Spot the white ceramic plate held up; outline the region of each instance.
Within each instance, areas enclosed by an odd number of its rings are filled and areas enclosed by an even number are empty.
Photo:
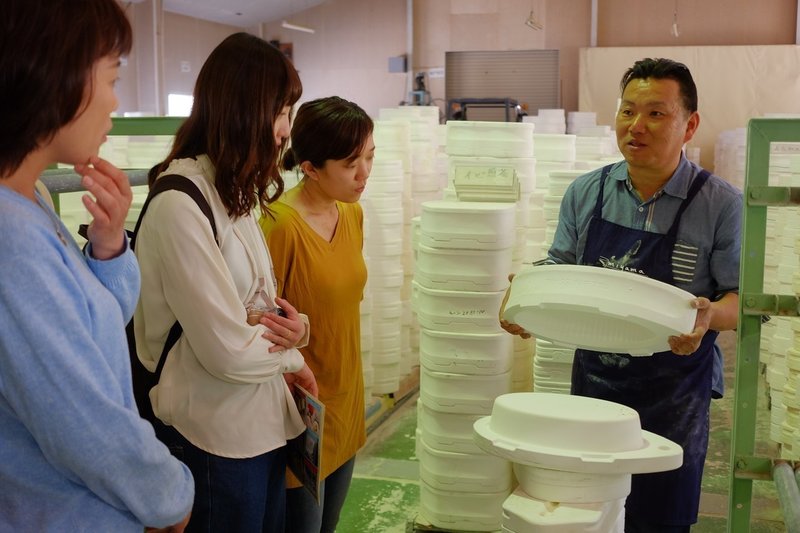
[[[505,320],[520,325],[536,337],[567,346],[605,352],[644,355],[669,350],[668,337],[691,332],[694,326],[697,311],[691,307],[692,294],[667,284],[636,273],[583,265],[540,265],[522,271],[514,277],[504,315]]]

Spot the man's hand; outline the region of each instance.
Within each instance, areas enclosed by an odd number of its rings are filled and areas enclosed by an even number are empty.
[[[82,185],[91,194],[84,194],[81,199],[92,219],[88,227],[88,239],[91,244],[91,253],[94,258],[104,260],[119,256],[125,248],[124,224],[132,201],[132,191],[126,174],[110,163],[98,157],[92,157],[88,164],[76,164],[73,169],[82,176]]]
[[[522,339],[527,339],[531,338],[531,334],[526,331],[520,326],[509,322],[502,318],[510,293],[511,287],[509,286],[504,296],[498,315],[500,325],[503,330],[513,335],[519,335]],[[515,274],[512,273],[508,275],[509,283],[513,280]]]
[[[705,334],[709,329],[713,315],[713,308],[710,300],[703,297],[692,300],[691,305],[698,310],[694,328],[691,333],[669,337],[668,341],[671,351],[678,355],[691,355],[698,349]]]

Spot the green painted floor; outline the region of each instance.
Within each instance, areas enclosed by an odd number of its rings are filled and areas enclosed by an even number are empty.
[[[395,408],[389,417],[370,433],[367,444],[357,457],[354,478],[342,514],[337,533],[403,533],[415,531],[415,526],[419,499],[418,466],[415,454],[416,405],[417,395],[413,394],[404,402]],[[726,398],[712,402],[710,442],[703,482],[703,494],[701,500],[701,516],[697,525],[692,529],[693,533],[722,533],[726,532],[730,443],[733,403],[733,356],[727,356],[726,380]],[[786,529],[782,521],[776,494],[772,482],[758,481],[754,483],[753,510],[750,531],[754,533],[785,533]],[[759,444],[756,455],[775,456],[776,452],[765,437],[769,423],[766,403],[766,394],[762,394],[762,404],[759,409],[757,436]],[[733,354],[732,344],[734,340],[730,335],[722,340],[726,354]]]

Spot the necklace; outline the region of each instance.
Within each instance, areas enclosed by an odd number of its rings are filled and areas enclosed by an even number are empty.
[[[63,245],[67,246],[67,241],[62,232],[60,222],[54,213],[48,206],[44,205],[41,199],[37,198],[37,202],[41,209],[47,214],[53,225],[56,233],[59,239]]]

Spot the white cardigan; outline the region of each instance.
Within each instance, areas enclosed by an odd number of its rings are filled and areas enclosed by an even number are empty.
[[[302,432],[304,426],[282,373],[299,371],[305,363],[297,348],[269,354],[272,343],[261,336],[268,329],[262,325],[247,325],[245,305],[259,290],[259,278],[267,280],[262,289],[273,299],[276,291],[271,261],[262,232],[252,216],[230,219],[213,185],[215,170],[206,155],[193,159],[174,160],[164,174],[181,174],[192,180],[206,197],[214,215],[220,244],[215,242],[209,222],[192,199],[181,191],[166,191],[152,200],[138,234],[135,249],[141,267],[142,289],[134,320],[138,357],[149,370],[155,370],[169,330],[176,319],[185,331],[169,354],[159,384],[149,393],[155,414],[164,422],[173,426],[194,445],[212,454],[233,458],[252,457],[275,449]]]

